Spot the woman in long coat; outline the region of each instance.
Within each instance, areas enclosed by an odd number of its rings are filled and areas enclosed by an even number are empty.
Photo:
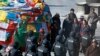
[[[94,39],[93,39],[91,44],[88,48],[86,52],[86,55],[84,56],[100,56],[100,47],[98,46],[97,45],[97,41]]]
[[[83,24],[82,24],[80,32],[81,38],[81,43],[80,43],[82,46],[82,50],[84,54],[86,51],[86,50],[90,44],[90,39],[91,41],[90,34],[91,33],[90,26],[89,27],[88,22],[85,20],[83,20]],[[84,36],[88,37],[89,40],[85,40],[87,41],[85,44],[83,40],[82,42],[82,40]],[[86,45],[86,43],[87,43],[87,44]]]

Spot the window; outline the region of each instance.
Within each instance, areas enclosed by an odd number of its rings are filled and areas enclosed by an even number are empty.
[[[84,11],[85,14],[89,14],[90,12],[90,5],[89,7],[86,3],[84,6],[85,13]]]

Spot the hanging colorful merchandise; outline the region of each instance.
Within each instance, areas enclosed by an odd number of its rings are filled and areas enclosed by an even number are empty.
[[[28,21],[24,20],[19,24],[19,28],[16,30],[15,37],[14,35],[15,42],[18,42],[20,46],[20,47],[24,47],[25,46],[25,42],[27,30],[26,31],[27,26],[27,22]]]
[[[25,0],[16,0],[20,3],[25,3]]]
[[[29,6],[34,7],[36,3],[36,2],[34,2],[35,0],[26,0],[26,2]],[[37,0],[36,1],[37,1]]]
[[[6,15],[7,17],[7,12],[2,10],[0,10],[0,14],[1,12],[0,17],[0,22],[7,22]]]
[[[5,17],[9,20],[16,21],[17,19],[17,13],[15,12],[11,12],[11,11],[7,13],[7,17]]]
[[[45,31],[45,33],[50,32],[50,21],[49,21],[50,19],[49,14],[50,16],[49,12],[50,14],[50,10],[48,6],[44,6],[47,4],[45,4],[40,0],[11,0],[13,1],[17,1],[16,4],[14,4],[12,3],[13,6],[4,7],[2,10],[0,10],[1,15],[0,13],[0,34],[1,32],[0,37],[0,45],[8,45],[6,46],[14,44],[14,42],[15,42],[19,43],[19,47],[24,47],[26,46],[26,42],[27,34],[29,31],[33,31],[34,33],[34,35],[37,39],[38,40],[40,34],[39,30],[40,32],[40,29],[45,29],[44,33]],[[25,5],[29,6],[26,8],[26,6],[23,10],[23,8],[17,5],[22,4],[25,6]],[[31,8],[32,9],[27,9],[27,8]]]
[[[3,22],[4,23],[0,23],[0,41],[4,41],[4,43],[7,39],[7,34],[6,29],[8,28],[8,24]],[[1,44],[1,43],[0,42],[0,44]]]
[[[0,6],[7,6],[8,2],[8,0],[0,0]]]
[[[9,23],[0,23],[0,33],[1,31],[0,37],[1,35],[0,40],[0,45],[7,45],[15,43],[14,42],[14,37],[13,36],[14,32],[16,29],[17,24],[15,23],[13,22],[15,21],[9,21]],[[4,33],[6,36],[4,38]],[[2,33],[2,31],[3,31],[3,32]]]
[[[36,29],[35,25],[33,24],[35,23],[31,23],[27,25],[27,32],[31,31],[36,32],[37,32]]]
[[[14,42],[14,36],[13,36],[15,31],[17,28],[17,23],[13,22],[15,21],[10,21],[9,24],[8,29],[7,27],[6,33],[7,31],[10,35],[6,42],[7,45],[15,43]]]

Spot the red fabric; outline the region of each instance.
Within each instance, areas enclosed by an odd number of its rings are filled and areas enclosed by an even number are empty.
[[[6,31],[12,34],[13,34],[16,28],[17,24],[15,24],[12,20],[11,22],[10,20],[9,25]]]
[[[48,23],[47,27],[49,32],[51,31],[51,27]]]
[[[0,45],[5,45],[3,44],[7,45],[11,45],[10,44],[12,45],[14,42],[14,37],[12,35],[6,42],[2,41],[0,41]]]
[[[6,43],[7,45],[12,44],[13,44],[14,40],[13,34],[14,34],[15,29],[16,30],[17,23],[16,25],[13,21],[10,21],[8,28],[9,29],[5,30],[11,34],[11,38],[10,36],[9,40],[6,41]]]
[[[17,24],[16,24],[12,21],[10,21],[8,28],[5,30],[11,34],[11,35],[8,40],[4,42],[2,41],[0,41],[0,45],[6,44],[4,45],[9,45],[14,43],[14,37],[13,36],[14,32],[16,29]]]
[[[29,17],[28,23],[31,23],[35,21],[35,17],[34,16],[30,18]]]
[[[42,10],[40,9],[34,9],[34,12],[37,13],[41,13]]]

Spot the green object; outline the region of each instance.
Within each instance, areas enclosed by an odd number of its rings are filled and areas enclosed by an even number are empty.
[[[15,42],[18,42],[20,47],[21,47],[25,46],[26,42],[25,44],[26,40],[25,42],[26,37],[26,33],[27,33],[26,29],[27,23],[26,21],[23,21],[20,25],[15,34]]]
[[[3,6],[7,6],[8,2],[8,0],[0,0],[0,6],[2,7]]]
[[[4,0],[1,2],[8,2],[8,0]]]
[[[34,36],[37,38],[35,38],[37,42],[39,37],[39,32],[34,32]]]
[[[34,32],[34,34],[38,39],[39,35],[39,32]]]
[[[37,19],[37,22],[42,22],[43,16],[44,15],[39,15]]]
[[[3,1],[1,0],[0,0],[1,3]]]

